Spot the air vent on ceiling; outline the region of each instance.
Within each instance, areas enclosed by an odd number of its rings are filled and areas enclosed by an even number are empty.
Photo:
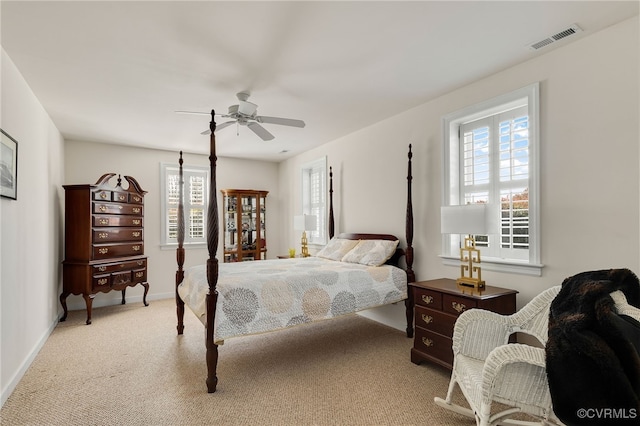
[[[574,35],[577,33],[582,32],[582,30],[577,24],[573,24],[573,25],[539,41],[529,44],[529,48],[533,50],[538,50],[555,42],[560,40]]]

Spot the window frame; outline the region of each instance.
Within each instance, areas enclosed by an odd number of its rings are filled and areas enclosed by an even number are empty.
[[[204,182],[204,214],[203,218],[204,232],[202,238],[190,238],[188,234],[189,224],[190,217],[188,213],[190,204],[186,193],[183,193],[184,201],[185,238],[183,246],[185,249],[190,248],[207,248],[207,212],[209,200],[210,171],[208,167],[200,166],[183,165],[183,180],[192,175],[202,177]],[[160,243],[161,249],[174,249],[178,246],[177,238],[173,239],[169,237],[169,204],[168,200],[169,196],[167,183],[169,176],[177,176],[179,173],[179,166],[173,163],[161,163],[160,166],[161,183],[160,181],[161,197],[161,241]]]
[[[314,214],[318,216],[317,221],[317,231],[307,231],[308,245],[313,246],[323,246],[327,244],[328,240],[327,218],[328,192],[327,166],[328,162],[327,155],[315,160],[304,163],[301,167],[301,213],[309,215]],[[316,170],[321,180],[319,193],[323,199],[319,202],[315,202],[316,206],[312,206],[310,186],[311,176]]]
[[[539,160],[540,138],[540,117],[539,88],[540,84],[537,82],[511,92],[448,114],[442,118],[442,179],[442,206],[458,205],[463,192],[460,189],[461,181],[460,140],[461,136],[459,130],[463,124],[489,117],[520,106],[526,100],[529,119],[529,177],[528,181],[529,197],[529,259],[513,259],[483,256],[482,269],[496,271],[541,276],[543,267],[540,256],[540,196],[539,189],[540,171]],[[443,233],[441,257],[444,265],[459,266],[459,249],[455,246],[459,241],[459,236],[454,237]],[[499,223],[497,216],[495,223]]]

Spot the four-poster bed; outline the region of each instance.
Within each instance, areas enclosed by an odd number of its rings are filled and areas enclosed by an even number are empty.
[[[209,256],[206,264],[185,271],[183,187],[182,169],[183,161],[180,152],[180,189],[178,213],[178,236],[176,286],[177,332],[182,335],[185,304],[198,316],[205,326],[207,377],[208,392],[215,392],[218,380],[216,375],[219,345],[227,338],[277,330],[308,322],[326,319],[404,300],[406,312],[408,338],[413,336],[413,305],[408,284],[415,281],[413,269],[413,220],[411,196],[411,145],[409,145],[407,187],[406,228],[407,248],[397,248],[398,240],[395,236],[386,234],[340,234],[334,237],[333,208],[333,172],[330,173],[329,208],[329,228],[330,243],[314,257],[301,259],[266,260],[219,265],[217,255],[219,231],[216,173],[216,152],[214,112],[212,110],[210,145],[210,188],[208,212],[207,241]],[[398,262],[404,255],[406,268],[401,270]]]

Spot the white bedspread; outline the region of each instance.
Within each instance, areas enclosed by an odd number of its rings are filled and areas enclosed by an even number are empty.
[[[219,264],[218,297],[215,322],[214,341],[219,344],[231,337],[265,332],[338,316],[397,302],[407,298],[407,280],[405,270],[388,265],[374,267],[310,257],[304,258],[269,260]],[[184,279],[177,290],[181,298],[204,324],[206,312],[205,297],[208,291],[205,264],[186,270]]]

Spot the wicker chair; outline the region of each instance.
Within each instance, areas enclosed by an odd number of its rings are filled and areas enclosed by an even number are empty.
[[[516,332],[532,335],[543,345],[547,342],[547,332],[550,304],[560,290],[560,285],[542,292],[516,313],[506,316],[479,309],[472,309],[461,314],[455,324],[453,339],[454,360],[452,373],[446,399],[435,398],[435,403],[440,406],[476,419],[477,424],[483,426],[500,424],[562,424],[554,415],[548,387],[545,365],[545,348],[508,342],[510,335]],[[471,409],[451,403],[455,384],[459,386]],[[518,413],[527,413],[541,420],[539,423],[534,423],[508,419],[508,417]],[[491,411],[493,402],[504,404],[509,408],[492,415]]]

